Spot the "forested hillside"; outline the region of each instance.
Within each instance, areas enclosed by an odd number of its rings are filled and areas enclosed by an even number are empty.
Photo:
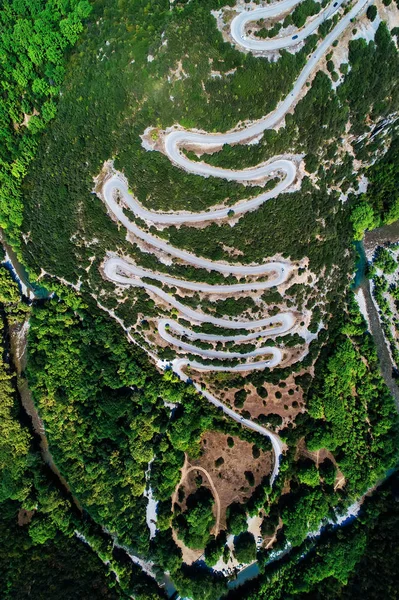
[[[397,559],[399,424],[399,209],[398,190],[399,118],[399,2],[391,0],[294,0],[283,3],[255,0],[4,0],[0,7],[0,334],[0,586],[5,600],[95,598],[151,600],[180,597],[192,600],[314,598],[399,598],[395,570]]]
[[[322,538],[314,544],[307,542],[287,558],[268,565],[258,583],[250,584],[227,597],[232,599],[245,597],[251,600],[256,599],[269,598],[275,600],[284,598],[313,599],[359,598],[366,597],[371,599],[385,597],[398,598],[396,565],[398,558],[397,542],[398,502],[399,485],[398,476],[394,475],[371,497],[365,499],[360,518],[338,531],[326,531]]]
[[[83,29],[83,22],[91,11],[91,5],[86,0],[48,1],[40,1],[20,0],[16,2],[5,0],[0,9],[1,36],[0,47],[2,82],[2,93],[0,99],[1,160],[0,181],[0,225],[7,233],[8,239],[17,249],[20,245],[20,228],[22,224],[23,202],[21,194],[21,184],[37,151],[40,134],[55,115],[57,98],[65,75],[64,59],[67,49],[74,45]]]

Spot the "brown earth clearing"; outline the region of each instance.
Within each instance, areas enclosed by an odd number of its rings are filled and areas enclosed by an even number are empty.
[[[187,475],[182,482],[179,490],[184,490],[184,498],[186,498],[195,491],[199,484],[210,488],[213,494],[215,489],[220,503],[215,501],[214,510],[216,519],[220,510],[220,521],[216,524],[220,530],[226,528],[226,509],[232,502],[245,502],[251,495],[255,488],[261,481],[263,477],[271,472],[272,464],[272,453],[259,451],[259,456],[254,458],[253,445],[236,437],[229,439],[230,447],[233,439],[234,444],[230,448],[228,442],[229,435],[217,432],[206,432],[201,441],[201,456],[197,459],[188,459]],[[250,485],[245,477],[245,472],[253,472],[254,486]],[[184,500],[180,503],[184,510]],[[213,483],[212,487],[209,482],[209,478]],[[208,476],[204,475],[203,468]],[[201,470],[194,469],[198,466]],[[255,449],[255,457],[258,454]]]

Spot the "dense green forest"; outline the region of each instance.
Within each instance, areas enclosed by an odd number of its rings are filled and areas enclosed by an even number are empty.
[[[100,599],[114,600],[126,597],[117,584],[106,577],[106,570],[102,562],[89,547],[74,537],[68,537],[59,532],[46,541],[38,544],[30,534],[28,523],[21,521],[22,510],[18,501],[8,500],[1,503],[0,535],[2,540],[0,550],[0,583],[4,600],[13,599],[23,600],[31,596],[38,600],[44,600],[50,598],[58,598],[65,600],[77,597],[83,600]],[[33,522],[38,518],[37,512],[33,510],[33,516],[28,513]]]
[[[399,140],[395,139],[384,156],[368,169],[367,174],[370,183],[366,193],[362,195],[359,199],[354,201],[351,217],[355,232],[355,239],[362,239],[364,230],[371,230],[384,224],[390,224],[399,219],[399,202],[397,193],[399,182]]]
[[[83,298],[59,288],[59,297],[33,307],[30,332],[29,382],[43,418],[56,462],[77,497],[93,519],[102,524],[124,544],[141,553],[150,553],[160,565],[171,570],[177,584],[181,575],[181,557],[171,537],[171,511],[170,496],[177,483],[185,452],[196,456],[201,433],[207,429],[216,429],[254,441],[268,450],[267,440],[259,438],[212,412],[191,387],[157,375],[144,357],[119,335],[117,326],[100,315],[87,297]],[[284,526],[280,536],[280,543],[287,539],[294,545],[302,544],[310,528],[316,529],[338,503],[344,506],[378,480],[396,462],[398,429],[393,402],[382,381],[374,348],[363,321],[349,298],[341,317],[334,325],[330,340],[335,342],[324,351],[318,363],[314,382],[308,389],[309,414],[297,419],[296,428],[283,430],[280,434],[293,448],[296,440],[304,436],[309,449],[327,448],[332,451],[347,481],[345,489],[336,493],[333,488],[334,472],[326,462],[319,467],[298,461],[291,452],[281,465],[281,474],[272,495],[267,481],[256,489],[247,507],[249,514],[256,514],[262,508],[281,516]],[[194,498],[188,502],[188,513],[175,514],[175,525],[186,543],[195,547],[206,545],[212,520],[209,499],[205,494],[200,503]],[[159,534],[150,544],[145,519],[146,500],[142,497],[147,464],[155,457],[150,473],[153,490],[161,502],[158,511]],[[180,404],[171,421],[163,403],[165,399]],[[279,491],[288,477],[291,481],[291,495],[279,498]],[[243,530],[234,524],[240,517],[232,514],[227,526],[237,535]],[[194,585],[189,579],[179,583],[182,587]],[[191,572],[190,576],[198,586],[199,575]],[[245,525],[247,516],[245,509],[241,514]]]
[[[19,598],[23,600],[33,594],[35,598],[70,598],[76,595],[81,598],[126,598],[126,594],[134,593],[137,598],[145,599],[162,597],[161,592],[151,579],[142,574],[141,569],[132,565],[123,552],[118,555],[110,541],[90,518],[82,512],[71,494],[52,472],[41,456],[38,438],[32,428],[32,422],[22,407],[10,346],[10,328],[18,328],[25,321],[31,309],[26,300],[21,299],[18,285],[13,279],[8,269],[0,265],[0,324],[1,328],[0,395],[1,428],[0,447],[0,504],[1,508],[0,529],[0,583],[3,599]],[[77,531],[84,535],[97,554],[75,536]]]
[[[321,378],[317,372],[310,391],[308,404],[310,416],[317,420],[317,427],[307,440],[308,447],[312,449],[328,448],[333,451],[338,463],[348,478],[348,484],[352,494],[356,494],[382,476],[388,467],[395,465],[395,459],[398,455],[398,419],[392,398],[379,372],[379,365],[374,345],[364,320],[358,312],[354,299],[348,302],[346,318],[342,325],[340,334],[334,336],[334,349],[325,361],[327,352],[323,352],[318,364],[322,367]]]
[[[210,590],[224,590],[224,583],[216,586],[211,574],[181,571],[181,554],[171,537],[172,508],[170,497],[178,482],[186,451],[192,456],[198,455],[200,437],[205,430],[218,430],[246,439],[265,451],[270,450],[270,440],[242,428],[207,405],[192,386],[185,386],[169,371],[163,377],[154,370],[140,349],[129,343],[121,336],[119,327],[100,312],[89,296],[79,296],[62,286],[55,286],[57,296],[45,302],[34,303],[30,323],[29,338],[30,358],[27,372],[29,384],[43,420],[56,464],[67,481],[73,494],[91,518],[102,526],[132,552],[152,556],[158,565],[172,572],[174,582],[185,591],[205,587]],[[156,498],[160,500],[158,511],[158,534],[151,544],[145,518],[147,500],[143,497],[146,470],[152,458],[151,485]],[[195,535],[195,528],[201,528],[195,513],[189,519],[188,531]],[[179,404],[171,418],[165,401]],[[202,535],[210,536],[203,527]]]
[[[200,476],[181,506],[172,500],[187,461],[202,459],[205,433],[226,433],[229,450],[238,438],[252,444],[253,457],[274,456],[270,439],[229,418],[211,404],[189,382],[183,384],[171,369],[157,370],[145,351],[152,347],[139,336],[154,316],[172,314],[140,288],[119,290],[102,276],[101,265],[107,251],[128,255],[147,269],[201,282],[237,283],[237,278],[175,262],[171,265],[126,239],[126,231],[112,220],[92,187],[106,160],[125,173],[135,197],[152,210],[204,210],[227,202],[234,218],[234,204],[276,186],[278,173],[263,187],[192,175],[174,166],[163,153],[144,149],[140,135],[153,126],[153,140],[174,124],[213,132],[230,130],[239,121],[260,119],[288,94],[303,66],[334,23],[326,20],[295,54],[283,50],[278,60],[261,59],[225,41],[211,12],[235,3],[231,0],[4,0],[0,8],[0,132],[0,233],[13,248],[33,281],[49,290],[45,298],[25,298],[8,264],[0,263],[0,586],[3,598],[135,598],[145,600],[164,598],[164,572],[182,597],[207,600],[227,598],[399,598],[396,579],[399,482],[396,474],[374,489],[398,465],[399,421],[394,402],[383,380],[373,340],[349,288],[354,268],[353,240],[361,240],[365,231],[399,219],[399,141],[395,117],[399,107],[397,34],[381,21],[371,42],[359,37],[348,42],[347,60],[340,65],[333,48],[281,128],[266,131],[256,144],[229,146],[205,157],[207,163],[226,168],[248,168],[281,154],[298,154],[301,177],[292,190],[233,221],[198,227],[141,227],[181,248],[212,260],[252,264],[276,256],[295,262],[300,277],[308,268],[308,281],[289,284],[282,294],[273,288],[260,296],[209,300],[198,293],[180,297],[182,303],[213,315],[277,314],[282,303],[296,311],[311,310],[309,353],[294,365],[204,379],[201,385],[225,396],[232,389],[231,404],[245,418],[252,418],[244,403],[251,393],[266,405],[267,387],[278,386],[274,399],[281,399],[288,376],[294,378],[291,390],[303,394],[303,408],[289,420],[272,411],[252,419],[278,433],[285,445],[275,482],[267,474],[255,485],[254,472],[245,470],[246,500],[227,505],[226,523],[214,536],[215,498]],[[382,312],[381,322],[397,360],[386,292],[399,302],[399,292],[387,279],[398,267],[391,249],[380,249],[368,274],[374,278],[374,294]],[[240,563],[259,562],[260,578],[230,592],[227,578],[211,568],[232,556]],[[359,519],[341,529],[327,526],[368,490]],[[300,27],[325,4],[304,0],[283,23]],[[21,384],[28,388],[48,446],[48,457],[22,399]],[[258,549],[247,519],[262,515],[261,537],[275,538],[272,547]],[[265,342],[291,349],[307,342],[297,332]],[[176,540],[203,553],[202,560],[188,567]],[[18,376],[15,345],[19,335],[26,345],[26,366]],[[149,488],[156,506],[156,534],[151,538],[147,520]],[[228,336],[236,330],[196,324],[194,330]],[[218,343],[216,348],[247,353],[256,346]],[[151,560],[150,575],[130,559]],[[280,28],[258,30],[259,39],[277,34]],[[168,345],[158,354],[170,360],[176,355]],[[367,190],[360,193],[362,176],[368,179]],[[129,340],[122,328],[136,327]],[[326,526],[318,540],[308,536]],[[366,12],[370,21],[375,19],[374,6]],[[204,160],[188,150],[191,160]],[[197,348],[214,346],[197,341]],[[226,541],[234,536],[232,552]]]
[[[7,269],[0,265],[0,330],[2,343],[1,348],[0,368],[1,434],[0,438],[1,460],[1,487],[0,498],[2,502],[8,499],[23,501],[29,493],[29,483],[24,481],[24,476],[29,464],[30,435],[28,431],[18,423],[19,412],[17,402],[15,375],[11,369],[7,359],[7,335],[8,319],[14,321],[19,319],[23,313],[19,305],[20,297],[17,284],[13,282]]]
[[[211,492],[206,488],[200,487],[194,494],[190,495],[186,502],[187,507],[184,513],[177,515],[175,511],[175,526],[179,536],[185,543],[189,547],[200,549],[205,547],[210,537],[210,530],[214,522],[214,518],[212,512],[212,508],[214,501]]]
[[[20,229],[23,217],[23,203],[21,191],[21,184],[36,153],[40,138],[40,134],[55,115],[57,98],[65,74],[64,57],[66,50],[75,44],[83,28],[83,22],[91,12],[91,6],[87,0],[38,0],[34,2],[27,0],[4,0],[0,8],[1,41],[0,46],[1,76],[2,80],[0,100],[0,129],[1,133],[0,160],[0,225],[6,231],[8,239],[16,247],[20,247]]]
[[[311,599],[364,598],[374,599],[385,597],[394,599],[398,598],[397,579],[398,544],[399,492],[399,479],[396,473],[370,497],[365,498],[359,518],[352,523],[334,531],[327,531],[315,542],[309,539],[284,558],[268,564],[265,555],[263,572],[256,582],[251,582],[228,595],[231,600],[245,597],[249,600],[261,600],[265,598],[272,600],[282,600],[286,598]]]

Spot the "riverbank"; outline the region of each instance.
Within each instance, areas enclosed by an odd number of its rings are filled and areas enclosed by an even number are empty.
[[[52,294],[45,289],[45,288],[30,281],[28,273],[23,265],[22,265],[13,249],[7,243],[4,238],[4,235],[0,228],[0,243],[3,247],[5,251],[5,258],[4,263],[9,269],[15,281],[19,284],[22,294],[31,300],[36,299],[38,300],[47,298]]]
[[[31,421],[33,430],[38,438],[41,455],[45,463],[51,470],[60,482],[65,491],[69,494],[75,505],[82,514],[83,510],[82,507],[77,499],[73,494],[66,480],[57,467],[49,449],[49,445],[45,430],[44,424],[35,406],[28,382],[24,375],[27,361],[27,350],[29,326],[29,322],[27,318],[23,323],[17,323],[10,326],[8,331],[9,335],[12,361],[16,371],[17,379],[17,388],[23,408]]]
[[[389,225],[385,225],[365,233],[363,244],[365,254],[369,260],[373,255],[377,247],[398,242],[399,240],[399,220]]]
[[[364,279],[359,287],[363,295],[368,318],[367,320],[369,329],[375,344],[380,366],[380,371],[383,378],[394,399],[398,412],[399,410],[399,388],[392,374],[396,368],[394,364],[386,342],[385,336],[381,324],[377,308],[372,296],[370,281],[368,279]]]
[[[379,311],[372,294],[372,281],[366,277],[366,269],[368,264],[372,259],[378,246],[388,245],[399,241],[399,221],[389,225],[378,228],[365,234],[363,242],[356,242],[356,248],[359,257],[356,266],[356,270],[353,287],[359,307],[368,324],[368,328],[373,338],[375,344],[380,367],[380,371],[383,378],[395,401],[396,407],[399,413],[399,388],[393,374],[396,370],[396,366],[393,361],[383,330],[379,315]]]

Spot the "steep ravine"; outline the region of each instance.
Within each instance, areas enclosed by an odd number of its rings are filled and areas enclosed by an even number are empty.
[[[397,383],[393,376],[396,367],[392,360],[381,324],[377,307],[373,299],[371,289],[371,282],[365,275],[365,271],[367,263],[366,251],[369,256],[373,254],[378,245],[399,240],[399,220],[390,226],[377,229],[366,233],[363,243],[357,245],[360,253],[361,257],[355,279],[356,288],[362,291],[364,299],[368,325],[375,344],[380,366],[381,374],[394,399],[399,413],[399,388]]]
[[[381,374],[387,386],[395,400],[397,409],[399,412],[399,388],[393,376],[393,370],[396,368],[393,362],[387,346],[385,338],[380,321],[377,309],[373,300],[370,287],[370,281],[364,278],[360,286],[364,296],[368,317],[370,332],[374,340],[380,365]]]

